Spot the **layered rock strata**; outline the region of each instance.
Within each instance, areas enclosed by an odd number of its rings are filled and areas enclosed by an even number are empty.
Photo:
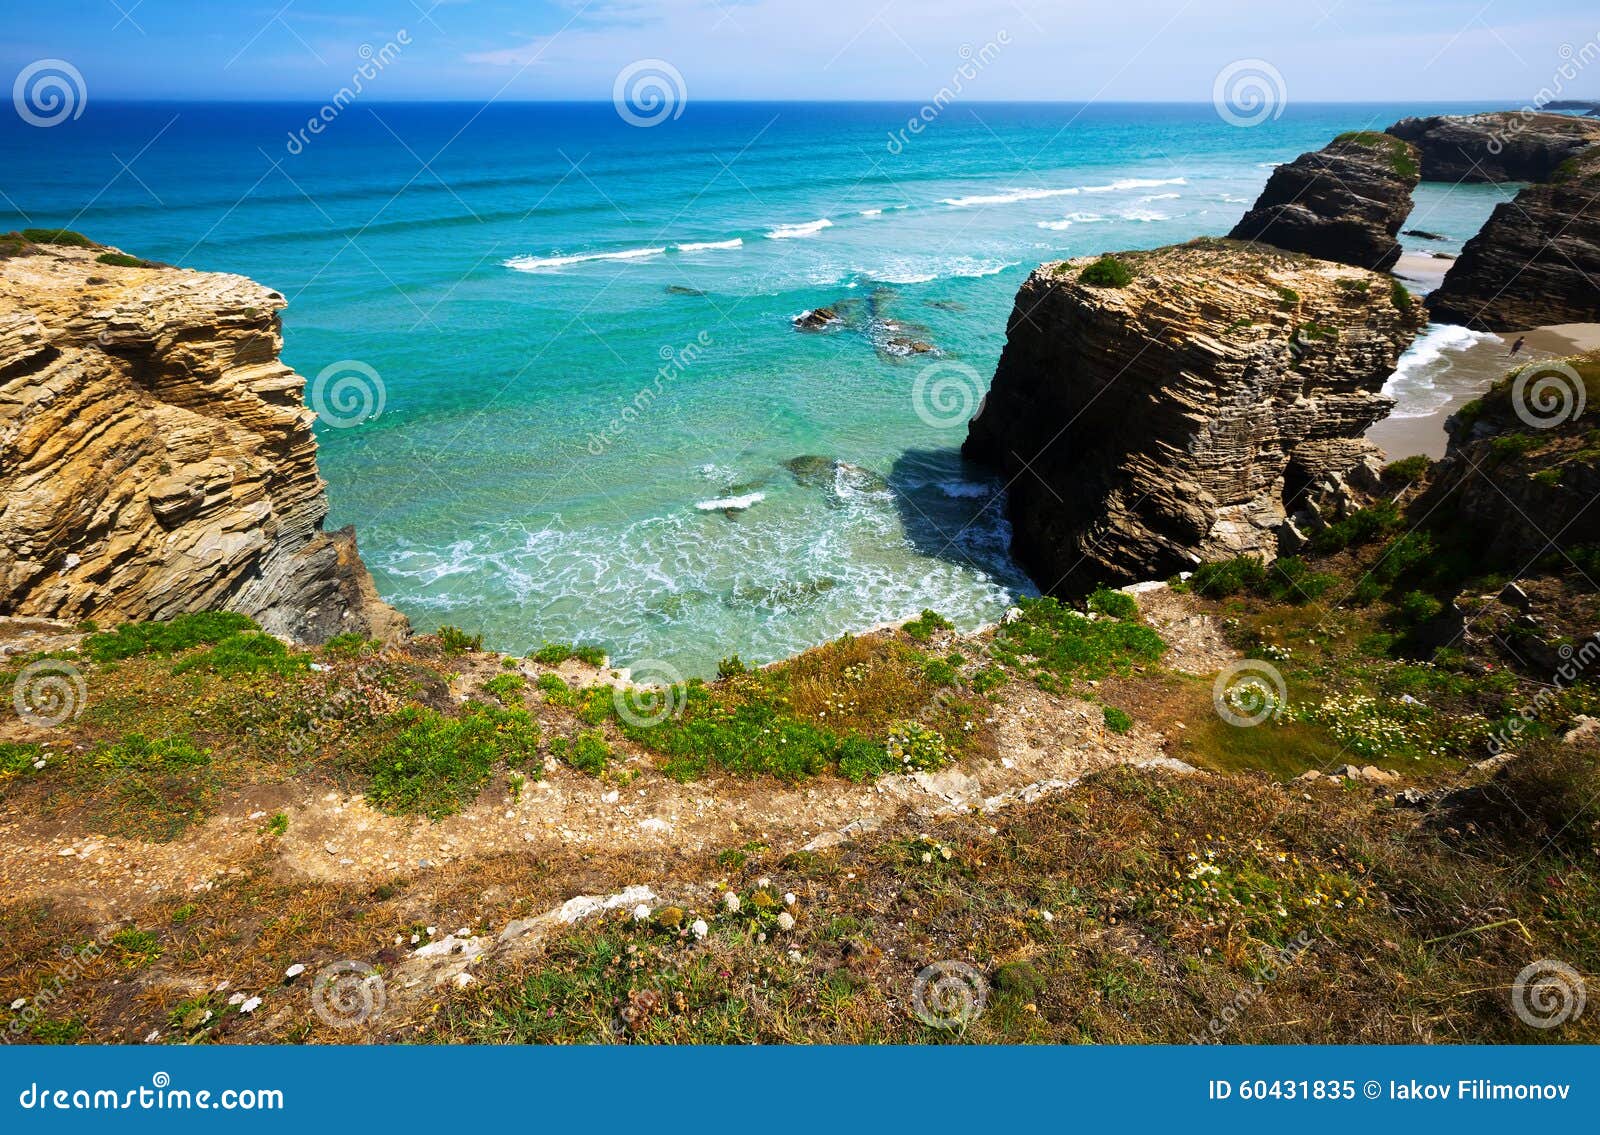
[[[1232,239],[1268,244],[1279,248],[1378,271],[1390,269],[1402,254],[1397,234],[1412,208],[1411,193],[1420,179],[1416,150],[1405,141],[1380,133],[1358,132],[1340,136],[1322,150],[1307,153],[1275,169],[1256,204],[1229,234]]]
[[[1547,324],[1600,320],[1600,149],[1600,144],[1563,162],[1548,183],[1523,188],[1512,201],[1497,206],[1484,228],[1466,244],[1439,288],[1429,295],[1428,304],[1435,320],[1489,330],[1519,330]]]
[[[1412,143],[1419,151],[1422,180],[1450,182],[1540,182],[1549,180],[1563,162],[1600,142],[1600,122],[1563,114],[1509,111],[1460,116],[1437,116],[1403,119],[1388,128],[1387,133]]]
[[[1123,287],[1092,282],[1122,277],[1087,259],[1043,265],[1019,290],[993,386],[971,427],[963,451],[1005,473],[1015,555],[1046,591],[1069,593],[1103,583],[1158,578],[1202,561],[1250,553],[1272,558],[1300,497],[1317,484],[1335,482],[1373,457],[1361,434],[1393,405],[1380,389],[1424,320],[1423,307],[1386,275],[1228,241],[1203,240],[1114,258],[1132,277]]]
[[[279,360],[281,295],[243,277],[148,265],[107,249],[10,241],[0,258],[0,615],[99,621],[162,618],[202,609],[229,609],[249,615],[275,634],[314,643],[346,631],[389,640],[406,633],[405,618],[380,601],[350,531],[324,532],[328,503],[317,467],[312,414],[303,401],[305,380]]]

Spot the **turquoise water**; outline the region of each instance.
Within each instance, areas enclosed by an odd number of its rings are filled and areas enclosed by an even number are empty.
[[[709,672],[728,653],[763,661],[932,605],[967,626],[992,619],[1031,585],[1008,560],[999,486],[957,456],[965,421],[994,368],[1015,288],[1038,261],[1226,232],[1261,188],[1272,166],[1345,131],[1463,106],[1291,106],[1281,119],[1248,129],[1225,124],[1209,105],[979,105],[953,107],[895,155],[887,134],[916,109],[886,105],[696,104],[652,129],[627,126],[609,105],[355,104],[294,154],[288,137],[314,107],[92,103],[82,118],[51,129],[0,126],[0,227],[64,224],[142,255],[192,267],[245,273],[285,293],[285,360],[309,377],[352,360],[376,373],[383,400],[332,391],[319,434],[335,524],[354,523],[382,593],[425,629],[447,622],[482,631],[494,647],[521,651],[553,639],[601,643],[623,664],[659,659],[684,674]],[[1505,190],[1425,186],[1414,221],[1460,246]],[[808,335],[792,328],[795,314],[842,301],[851,325]],[[939,355],[896,355],[895,339],[931,344]]]

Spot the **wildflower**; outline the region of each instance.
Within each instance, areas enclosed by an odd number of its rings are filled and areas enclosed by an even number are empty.
[[[741,904],[739,897],[736,893],[730,891],[725,893],[723,901],[726,909],[729,913],[736,913],[740,910]]]
[[[789,913],[785,911],[779,914],[776,921],[779,928],[784,931],[789,931],[793,929],[795,925],[795,918]]]
[[[704,920],[696,919],[691,926],[691,931],[697,940],[704,940],[707,936],[709,932],[709,928],[707,924]]]
[[[636,922],[642,922],[649,919],[652,912],[649,906],[641,903],[634,908],[633,912],[633,917]]]
[[[790,892],[784,894],[784,903],[788,906],[794,906],[797,900],[795,894]]]

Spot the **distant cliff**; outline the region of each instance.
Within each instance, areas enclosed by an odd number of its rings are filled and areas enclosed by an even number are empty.
[[[1439,116],[1403,119],[1388,128],[1387,133],[1412,143],[1419,151],[1422,180],[1450,182],[1542,182],[1550,179],[1562,163],[1600,142],[1600,122],[1559,114],[1506,111],[1460,116]]]
[[[1388,276],[1232,241],[1202,240],[1175,247],[1049,264],[1036,269],[1019,291],[992,389],[970,428],[964,452],[1005,472],[1015,554],[1044,590],[1070,592],[1104,581],[1122,582],[1163,576],[1202,560],[1252,553],[1273,557],[1301,494],[1371,467],[1373,451],[1361,435],[1393,405],[1380,389],[1424,320],[1423,307]]]
[[[1510,202],[1498,205],[1482,230],[1467,243],[1439,288],[1429,296],[1428,305],[1436,320],[1491,330],[1518,330],[1546,324],[1600,320],[1600,172],[1600,144],[1562,162],[1547,183],[1527,186]],[[1600,138],[1599,122],[1594,133]]]
[[[355,548],[353,531],[324,532],[328,504],[317,468],[312,414],[302,400],[305,380],[279,360],[281,295],[242,277],[150,265],[67,233],[0,236],[0,614],[101,621],[159,618],[201,609],[229,609],[252,616],[266,629],[298,641],[317,642],[346,631],[387,639],[405,633],[405,618],[380,601]]]
[[[1383,133],[1355,132],[1339,136],[1324,149],[1306,153],[1274,170],[1260,198],[1228,236],[1379,271],[1391,269],[1401,255],[1398,232],[1412,208],[1412,191],[1420,180],[1417,153],[1410,143]]]

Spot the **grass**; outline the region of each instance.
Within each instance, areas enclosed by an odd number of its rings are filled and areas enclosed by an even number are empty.
[[[925,609],[919,617],[904,624],[902,630],[915,641],[922,643],[930,641],[935,634],[952,630],[954,624],[931,609]]]
[[[1067,693],[1075,680],[1098,680],[1158,662],[1167,648],[1156,632],[1136,621],[1120,619],[1092,619],[1050,597],[1021,600],[1022,617],[997,630],[992,653],[996,659],[1011,669],[1031,677],[1038,686],[1048,692]]]
[[[1353,131],[1337,135],[1335,144],[1352,144],[1365,148],[1385,151],[1391,167],[1395,173],[1406,179],[1414,179],[1420,176],[1420,167],[1417,156],[1412,146],[1404,140],[1385,133],[1373,131]]]
[[[61,228],[26,228],[21,231],[21,236],[32,243],[87,248],[99,247],[96,243],[79,232]]]
[[[483,647],[482,634],[471,634],[454,625],[443,625],[438,628],[436,635],[444,651],[448,654],[456,655],[481,651]]]
[[[138,257],[116,252],[105,252],[96,257],[97,263],[118,267],[147,269],[161,267],[158,264]]]
[[[374,805],[388,812],[420,814],[436,820],[459,811],[477,798],[498,761],[536,778],[543,774],[538,754],[539,726],[525,711],[503,709],[469,701],[456,719],[421,707],[409,707],[394,714],[390,724],[398,730],[367,759],[365,770],[372,778],[366,795]]]
[[[1134,278],[1134,273],[1124,262],[1114,255],[1107,253],[1081,271],[1078,278],[1080,282],[1090,286],[1120,288],[1128,286]]]
[[[173,666],[173,674],[183,674],[202,669],[213,674],[234,677],[266,673],[283,677],[310,669],[310,657],[301,653],[292,653],[282,641],[263,632],[247,631],[228,635],[208,649],[190,656]]]
[[[602,647],[567,643],[547,643],[527,656],[541,665],[555,666],[572,659],[580,661],[589,666],[600,667],[605,665],[607,656]]]
[[[235,634],[260,629],[246,616],[229,612],[200,612],[176,616],[171,620],[122,624],[113,632],[91,634],[84,640],[82,651],[95,662],[107,662],[148,654],[170,655],[201,645],[215,644]]]
[[[1259,556],[1242,556],[1229,560],[1203,563],[1197,566],[1188,582],[1190,589],[1207,598],[1219,599],[1247,593],[1279,602],[1297,604],[1314,601],[1326,594],[1336,581],[1332,574],[1314,571],[1299,557],[1280,557],[1268,565]]]

